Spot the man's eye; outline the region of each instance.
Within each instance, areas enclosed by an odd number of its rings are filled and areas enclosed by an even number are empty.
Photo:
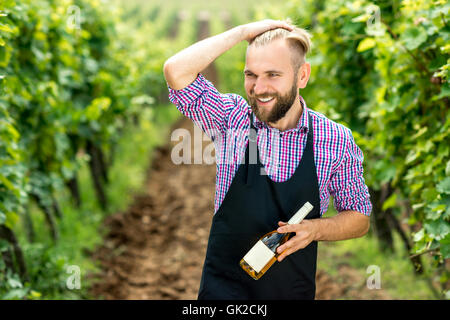
[[[279,75],[275,73],[271,73],[270,72],[269,77],[275,77]]]

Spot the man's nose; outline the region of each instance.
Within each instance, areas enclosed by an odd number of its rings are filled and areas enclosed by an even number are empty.
[[[254,89],[253,87],[254,93],[256,95],[261,95],[267,93],[267,86],[265,82],[263,80],[257,79],[254,85]]]

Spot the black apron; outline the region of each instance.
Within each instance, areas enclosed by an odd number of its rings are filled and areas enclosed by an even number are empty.
[[[256,141],[256,135],[251,136],[251,129],[245,156],[245,163],[241,163],[220,207],[213,218],[198,297],[199,300],[234,299],[314,299],[317,250],[317,242],[313,241],[306,247],[288,256],[281,262],[275,262],[259,280],[254,280],[240,267],[239,262],[243,257],[264,234],[278,228],[278,221],[287,222],[307,200],[315,207],[305,219],[320,218],[320,205],[319,190],[313,150],[313,129],[310,116],[307,114],[309,126],[306,146],[300,162],[293,175],[284,182],[274,182],[266,175],[260,174],[262,167]],[[256,164],[249,163],[249,147],[257,151]],[[253,114],[250,112],[250,128],[256,129],[253,124]]]

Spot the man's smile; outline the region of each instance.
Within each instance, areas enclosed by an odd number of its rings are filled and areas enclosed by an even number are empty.
[[[267,106],[272,103],[275,99],[274,97],[271,97],[267,98],[258,98],[256,99],[258,103],[258,105],[263,106]]]
[[[261,104],[266,104],[270,102],[275,98],[273,97],[267,97],[265,98],[257,98],[258,102],[263,103]]]

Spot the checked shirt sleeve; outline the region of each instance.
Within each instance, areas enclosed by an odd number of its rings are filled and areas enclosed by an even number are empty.
[[[202,74],[198,74],[194,82],[180,90],[171,89],[168,84],[169,95],[169,99],[177,108],[182,114],[189,118],[212,139],[219,134],[225,134],[227,129],[228,117],[228,111],[232,105],[232,100],[228,95],[219,93],[212,83],[205,78]]]
[[[334,199],[334,207],[338,212],[350,210],[359,212],[367,216],[370,216],[372,209],[372,205],[370,201],[370,195],[363,176],[363,154],[361,150],[356,144],[351,131],[347,129],[346,145],[342,161],[336,171],[331,176],[331,180],[329,186],[329,191]]]

